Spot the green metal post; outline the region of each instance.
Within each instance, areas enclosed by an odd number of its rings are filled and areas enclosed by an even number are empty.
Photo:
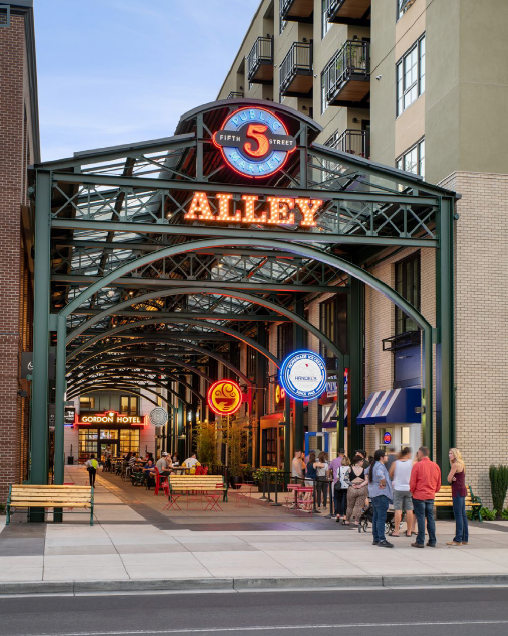
[[[348,296],[347,315],[347,327],[349,362],[348,395],[348,403],[350,407],[348,414],[348,452],[351,456],[355,450],[364,446],[363,427],[357,425],[356,420],[361,410],[363,399],[363,283],[356,278],[350,277],[350,292]]]
[[[65,408],[66,360],[66,346],[65,342],[66,334],[66,318],[59,315],[57,319],[57,340],[56,363],[55,410],[54,458],[54,483],[62,486],[64,478],[64,422]],[[54,509],[54,521],[62,522],[62,509]]]
[[[51,206],[51,174],[47,171],[38,171],[36,179],[35,242],[34,277],[34,337],[32,395],[30,452],[31,458],[30,483],[35,484],[47,484],[48,476],[48,372],[49,326],[50,274],[50,228]],[[44,509],[31,508],[30,522],[44,522]]]
[[[256,451],[254,459],[254,463],[256,467],[260,467],[262,459],[261,447],[262,439],[261,427],[260,422],[261,416],[265,414],[265,410],[266,398],[265,394],[267,387],[266,377],[267,371],[266,358],[257,351],[256,352],[256,417],[258,421],[256,443]],[[262,323],[257,323],[257,343],[262,346],[266,347],[267,338],[266,325]]]
[[[337,359],[336,367],[337,369],[337,400],[336,404],[337,430],[337,449],[344,448],[345,427],[344,426],[344,374],[345,368],[343,355]]]
[[[286,394],[284,401],[284,420],[285,424],[284,429],[284,469],[287,473],[291,471],[291,405],[289,396]],[[295,444],[295,449],[299,448]]]
[[[422,404],[423,410],[421,418],[422,426],[422,434],[424,445],[430,449],[430,457],[432,460],[434,455],[433,444],[433,349],[432,328],[427,328],[422,330],[423,346],[423,373]]]
[[[455,404],[454,373],[454,288],[453,265],[454,235],[454,201],[450,198],[443,198],[437,217],[437,226],[440,239],[440,244],[436,252],[436,296],[437,300],[436,315],[438,338],[436,345],[436,385],[437,389],[436,402],[436,459],[442,470],[443,476],[448,465],[448,454],[449,448],[454,446],[455,440]]]
[[[304,435],[303,412],[303,402],[298,400],[294,400],[294,447],[304,449]],[[299,325],[293,322],[293,338],[294,352],[304,347],[304,329]],[[304,316],[304,303],[300,300],[296,300],[294,304],[294,313],[302,317]]]

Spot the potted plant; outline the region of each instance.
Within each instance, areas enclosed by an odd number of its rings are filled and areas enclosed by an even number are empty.
[[[504,503],[508,489],[508,466],[498,465],[500,466],[491,465],[489,469],[489,474],[493,506],[496,512],[496,517],[498,520],[502,519],[502,512]]]
[[[230,417],[229,421],[223,422],[223,441],[227,446],[227,464],[230,483],[233,488],[241,484],[243,479],[242,456],[244,452],[246,444],[246,427],[249,421],[244,418]]]

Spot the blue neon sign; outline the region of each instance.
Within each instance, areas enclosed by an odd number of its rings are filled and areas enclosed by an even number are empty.
[[[289,396],[294,399],[300,401],[306,401],[315,399],[323,393],[326,387],[326,364],[322,357],[311,351],[305,350],[301,350],[291,354],[284,360],[279,373],[279,380],[281,385]]]

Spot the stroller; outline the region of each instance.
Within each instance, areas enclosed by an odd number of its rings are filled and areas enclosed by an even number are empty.
[[[359,519],[358,532],[367,532],[368,527],[370,522],[372,525],[373,515],[373,510],[372,505],[370,502],[369,505],[361,514]],[[385,533],[387,536],[392,534],[394,532],[395,528],[394,516],[395,512],[392,508],[387,511],[387,517],[385,525]],[[405,516],[405,512],[403,516]]]

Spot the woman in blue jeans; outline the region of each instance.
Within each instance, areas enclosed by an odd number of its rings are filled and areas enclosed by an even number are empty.
[[[451,448],[449,452],[449,458],[451,465],[451,469],[447,478],[452,487],[453,510],[456,523],[456,532],[453,540],[446,545],[456,546],[468,545],[468,523],[465,506],[465,500],[467,496],[467,489],[465,483],[465,464],[460,451],[455,448]]]
[[[373,511],[372,534],[373,532],[373,544],[380,547],[393,548],[393,544],[386,540],[385,531],[385,527],[389,505],[393,500],[393,493],[391,480],[388,471],[385,466],[387,458],[384,450],[376,450],[369,467],[365,472],[368,473],[368,493],[371,500]]]

